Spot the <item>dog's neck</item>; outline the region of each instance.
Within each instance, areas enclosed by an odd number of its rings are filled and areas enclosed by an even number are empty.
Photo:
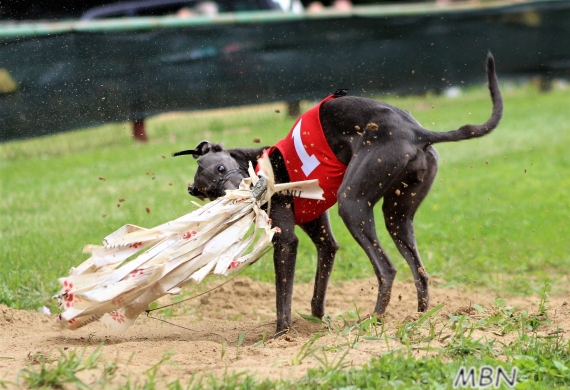
[[[245,175],[249,177],[248,170],[250,160],[255,167],[257,161],[262,155],[264,151],[271,147],[265,146],[266,147],[254,148],[244,148],[228,149],[230,154],[238,164]],[[275,179],[277,183],[282,183],[290,181],[283,158],[279,150],[275,149],[270,156],[270,159],[274,172]]]
[[[268,149],[270,147],[266,146],[265,147],[255,148],[245,148],[227,149],[231,157],[235,160],[246,177],[249,177],[248,170],[250,160],[255,168],[257,160],[262,156],[264,150]]]

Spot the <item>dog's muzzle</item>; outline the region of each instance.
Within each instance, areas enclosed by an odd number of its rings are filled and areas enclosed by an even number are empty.
[[[196,188],[196,186],[192,182],[187,188],[189,195],[196,197],[201,200],[204,200],[206,197],[206,195]]]

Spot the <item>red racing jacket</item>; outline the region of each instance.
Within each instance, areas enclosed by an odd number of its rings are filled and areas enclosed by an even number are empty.
[[[327,101],[337,97],[331,94],[314,107],[299,117],[289,134],[268,151],[270,155],[276,148],[282,153],[291,182],[307,180],[318,179],[320,187],[324,190],[323,196],[326,200],[317,200],[294,197],[295,224],[302,224],[312,221],[334,205],[337,201],[337,193],[348,167],[338,160],[325,139],[320,120],[319,113],[320,106]]]

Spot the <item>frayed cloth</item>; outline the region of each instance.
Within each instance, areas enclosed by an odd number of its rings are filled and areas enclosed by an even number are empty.
[[[68,276],[58,279],[63,289],[54,296],[62,313],[57,315],[56,321],[64,328],[74,330],[95,321],[101,321],[110,329],[119,332],[125,331],[152,302],[167,294],[175,295],[180,293],[183,286],[192,282],[200,282],[208,275],[229,275],[258,260],[269,248],[274,234],[279,232],[279,227],[271,227],[271,220],[261,206],[268,202],[274,193],[286,191],[292,195],[321,200],[323,192],[316,180],[279,184],[275,184],[269,160],[265,154],[258,162],[259,171],[256,176],[250,162],[250,178],[244,179],[237,190],[227,190],[225,196],[213,201],[182,217],[150,229],[128,224],[104,238],[102,246],[86,245],[83,253],[90,253],[91,257],[77,267],[71,268]]]

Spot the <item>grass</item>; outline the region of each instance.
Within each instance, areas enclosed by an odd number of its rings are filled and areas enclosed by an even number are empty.
[[[23,369],[20,373],[20,377],[27,387],[32,388],[61,388],[67,384],[80,389],[90,389],[77,375],[83,371],[96,370],[100,361],[101,355],[99,346],[89,355],[84,358],[86,348],[80,351],[72,350],[68,355],[60,351],[60,356],[57,360],[44,356],[39,353],[28,357],[32,366],[37,364],[41,367],[38,371],[30,367]],[[112,365],[103,368],[101,377],[95,383],[105,383],[109,374],[114,370]]]
[[[86,258],[81,252],[83,245],[97,242],[127,222],[150,228],[194,209],[186,190],[197,164],[189,157],[170,158],[172,152],[193,147],[203,139],[225,143],[226,147],[255,146],[253,138],[261,138],[262,144],[271,145],[287,133],[293,121],[284,114],[286,110],[283,105],[265,105],[252,108],[164,115],[148,120],[149,144],[133,143],[128,124],[116,124],[41,138],[0,144],[0,178],[1,192],[0,303],[16,308],[36,310],[45,304],[55,310],[51,297],[58,289],[57,279]],[[565,291],[570,260],[569,226],[570,210],[566,189],[570,187],[569,167],[570,124],[567,120],[570,90],[556,89],[545,95],[528,86],[504,86],[505,116],[495,133],[481,139],[436,146],[440,154],[440,172],[431,193],[416,216],[416,238],[428,272],[448,284],[479,286],[494,290],[499,295],[544,293],[544,282],[549,279],[552,292]],[[245,375],[229,374],[223,379],[202,379],[200,386],[216,388],[334,388],[344,387],[445,388],[441,383],[450,383],[460,366],[502,365],[508,373],[515,364],[520,370],[518,388],[554,388],[570,385],[570,359],[568,342],[560,337],[542,338],[531,332],[544,323],[544,313],[513,313],[499,301],[494,312],[476,321],[462,315],[446,319],[446,336],[438,335],[433,312],[413,323],[403,324],[396,334],[406,349],[376,358],[360,369],[343,370],[342,360],[329,359],[316,338],[296,359],[317,355],[322,361],[322,369],[310,371],[305,379],[294,383],[259,381]],[[478,123],[488,118],[491,102],[484,88],[469,88],[459,100],[440,96],[404,97],[382,96],[383,100],[409,110],[425,127],[435,130],[452,130],[467,122]],[[340,246],[332,281],[373,276],[372,269],[362,250],[354,242],[333,208],[331,214],[333,228]],[[328,330],[339,335],[338,351],[345,351],[362,337],[383,338],[387,334],[368,324],[365,328],[377,332],[360,334],[362,321],[349,320]],[[313,279],[317,254],[307,238],[302,233],[295,279],[306,283]],[[382,227],[382,214],[377,206],[377,222],[380,240],[399,270],[399,279],[411,280],[411,274]],[[46,365],[45,378],[36,378],[32,372],[23,372],[28,387],[44,386],[53,368],[63,370],[59,377],[66,377],[67,367],[81,368],[63,357]],[[473,331],[484,328],[520,334],[513,344],[500,346],[475,338]],[[272,282],[274,266],[267,256],[244,273],[253,279]],[[155,371],[148,372],[145,384],[125,382],[124,388],[189,388],[197,384],[159,383]],[[430,357],[416,358],[413,352],[445,337],[446,346],[431,352]],[[100,368],[102,384],[113,372],[92,359],[91,363]],[[67,383],[84,386],[68,375]]]
[[[0,144],[2,197],[2,215],[0,259],[0,302],[16,308],[36,309],[44,305],[53,306],[50,296],[57,290],[57,278],[66,275],[70,268],[85,259],[80,250],[87,243],[99,243],[102,238],[127,222],[150,228],[194,209],[185,187],[191,182],[196,164],[191,157],[170,158],[172,152],[195,146],[201,140],[223,141],[227,147],[254,146],[253,138],[261,138],[262,144],[272,144],[288,131],[292,122],[281,105],[267,105],[258,107],[188,114],[165,115],[148,120],[149,144],[133,143],[128,124],[118,124],[35,139]],[[490,136],[460,143],[439,145],[440,171],[433,189],[415,218],[417,240],[427,271],[451,284],[468,284],[493,288],[498,293],[536,293],[546,278],[552,279],[554,291],[563,287],[570,259],[569,227],[570,208],[565,189],[570,187],[570,176],[562,174],[570,168],[570,155],[565,151],[570,139],[570,125],[566,119],[570,91],[559,89],[543,95],[530,86],[504,89],[505,115],[500,127]],[[467,122],[482,122],[489,115],[490,101],[484,88],[469,89],[459,100],[436,96],[398,98],[385,95],[385,100],[411,111],[424,126],[436,130],[451,130]],[[373,276],[372,269],[362,249],[356,245],[333,208],[331,214],[335,235],[341,246],[333,274],[333,281]],[[309,283],[315,273],[316,253],[307,237],[302,234],[296,280]],[[378,206],[376,215],[380,240],[400,271],[398,278],[411,280],[411,273],[382,227],[382,216]],[[273,264],[265,258],[245,273],[255,280],[273,281]]]

